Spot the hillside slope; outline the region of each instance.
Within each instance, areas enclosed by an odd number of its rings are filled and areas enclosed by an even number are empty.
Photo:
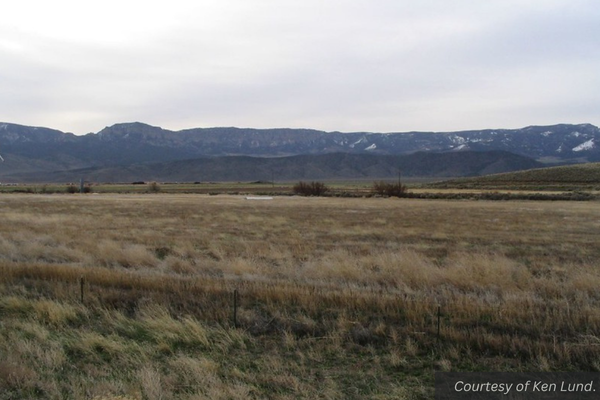
[[[490,173],[509,171],[540,167],[540,163],[525,157],[503,152],[419,153],[396,156],[361,154],[335,153],[320,155],[303,155],[287,157],[267,158],[241,156],[221,157],[210,157],[162,163],[150,163],[121,166],[88,168],[65,171],[54,171],[17,174],[5,177],[10,181],[27,182],[73,182],[83,178],[89,181],[100,182],[165,181],[175,182],[212,181],[242,181],[273,180],[285,181],[302,179],[307,180],[396,178],[400,170],[403,176],[424,177],[475,176]]]
[[[486,176],[467,178],[454,179],[442,182],[431,184],[432,187],[482,188],[491,189],[533,189],[537,190],[541,189],[582,190],[600,190],[600,163],[575,164],[574,165],[542,168],[516,172],[495,174]]]

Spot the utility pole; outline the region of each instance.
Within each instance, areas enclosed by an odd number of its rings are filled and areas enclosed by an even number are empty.
[[[398,167],[398,184],[400,188],[401,186],[401,169],[402,168]]]

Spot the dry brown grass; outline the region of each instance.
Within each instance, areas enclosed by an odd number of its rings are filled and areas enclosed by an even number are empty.
[[[3,195],[0,199],[0,338],[0,398],[125,398],[130,399],[277,398],[429,398],[433,370],[600,370],[600,333],[599,202],[494,202],[393,199],[277,198],[271,201],[250,201],[238,196],[158,195]],[[232,290],[240,291],[239,329],[232,329]],[[442,310],[440,337],[436,336],[438,305]],[[80,278],[84,278],[84,304],[80,302]]]

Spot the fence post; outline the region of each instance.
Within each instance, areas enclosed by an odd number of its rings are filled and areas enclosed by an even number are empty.
[[[234,289],[233,296],[233,320],[234,328],[238,329],[237,317],[238,297],[238,290],[236,289]]]
[[[438,305],[437,312],[437,339],[439,343],[440,338],[440,334],[441,318],[441,307],[442,306]]]
[[[80,297],[81,303],[84,303],[84,278],[82,275],[80,278]]]

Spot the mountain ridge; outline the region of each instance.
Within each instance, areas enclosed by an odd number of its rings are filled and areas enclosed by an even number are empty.
[[[431,153],[450,153],[502,151],[548,163],[558,164],[600,161],[600,129],[592,124],[559,124],[547,126],[532,125],[521,129],[493,129],[447,132],[397,132],[385,133],[363,132],[328,132],[311,129],[280,128],[262,129],[229,127],[195,128],[173,131],[140,122],[113,124],[98,132],[79,136],[53,129],[0,122],[0,153],[6,161],[0,165],[0,179],[6,181],[7,177],[31,176],[37,171],[42,176],[50,171],[54,173],[85,169],[122,168],[137,165],[166,163],[210,157],[245,156],[266,158],[341,153],[387,156],[408,155],[420,152]],[[513,170],[509,163],[510,158],[504,157],[507,170]]]
[[[329,132],[310,129],[280,128],[261,129],[229,127],[195,128],[174,131],[139,122],[113,124],[98,132],[80,136],[52,129],[4,123],[0,123],[0,149],[7,153],[16,144],[40,141],[46,143],[76,143],[83,147],[113,142],[123,145],[142,141],[151,146],[180,149],[188,144],[190,155],[230,155],[279,156],[298,154],[315,154],[340,151],[349,152],[371,152],[379,154],[405,154],[418,151],[503,150],[532,157],[539,156],[553,156],[563,159],[580,158],[582,151],[593,151],[594,155],[600,152],[596,144],[600,141],[600,129],[592,124],[560,124],[545,126],[533,125],[518,129],[492,129],[440,132],[391,132],[387,133],[365,132]],[[582,147],[588,141],[590,148]]]

